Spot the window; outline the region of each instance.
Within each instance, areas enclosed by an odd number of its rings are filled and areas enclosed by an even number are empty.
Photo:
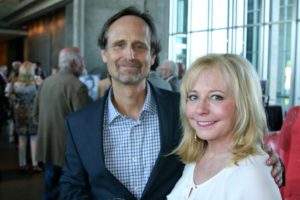
[[[295,28],[300,26],[300,4],[295,0],[199,0],[170,0],[170,23],[169,58],[182,63],[187,67],[198,57],[210,53],[235,53],[246,57],[254,66],[262,79],[268,79],[267,93],[270,97],[270,104],[281,104],[285,111],[292,105],[300,104],[300,86],[295,85],[300,83],[300,75],[296,76],[295,74],[300,73],[299,65],[300,59],[297,53],[300,49],[300,28]],[[174,18],[176,22],[172,21]],[[182,23],[181,25],[175,23]]]
[[[174,0],[170,2],[171,9],[173,14],[170,17],[170,28],[169,47],[170,51],[169,52],[169,56],[171,60],[185,64],[186,62],[186,57],[187,53],[186,49],[187,43],[187,1],[183,0]]]

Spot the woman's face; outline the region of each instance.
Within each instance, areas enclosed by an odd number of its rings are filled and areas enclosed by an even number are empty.
[[[194,128],[196,132],[198,137],[209,142],[217,141],[220,142],[230,143],[232,138],[232,131],[234,127],[236,120],[236,103],[233,95],[232,95],[227,87],[226,81],[223,76],[218,70],[214,69],[206,69],[197,77],[192,85],[191,89],[188,93],[187,98],[186,108],[185,112],[190,124]]]

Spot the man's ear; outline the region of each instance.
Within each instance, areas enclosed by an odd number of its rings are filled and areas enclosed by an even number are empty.
[[[76,67],[76,63],[75,59],[71,59],[73,60],[70,60],[69,65],[70,69],[72,69]]]
[[[107,54],[106,50],[103,50],[102,48],[101,53],[102,61],[105,63],[107,63]]]

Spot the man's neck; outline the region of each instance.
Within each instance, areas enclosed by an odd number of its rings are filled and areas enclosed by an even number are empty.
[[[146,82],[144,81],[136,85],[126,85],[114,82],[112,84],[113,90],[113,94],[112,101],[117,110],[122,114],[129,116],[134,119],[138,119],[139,117],[140,112],[144,104],[147,92],[146,89]]]

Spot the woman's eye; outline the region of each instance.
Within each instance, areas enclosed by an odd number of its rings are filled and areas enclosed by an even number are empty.
[[[187,101],[194,101],[198,99],[198,96],[193,94],[190,95],[189,94],[187,99],[189,100]]]
[[[220,95],[212,95],[211,98],[213,100],[220,101],[224,99],[224,97]]]

